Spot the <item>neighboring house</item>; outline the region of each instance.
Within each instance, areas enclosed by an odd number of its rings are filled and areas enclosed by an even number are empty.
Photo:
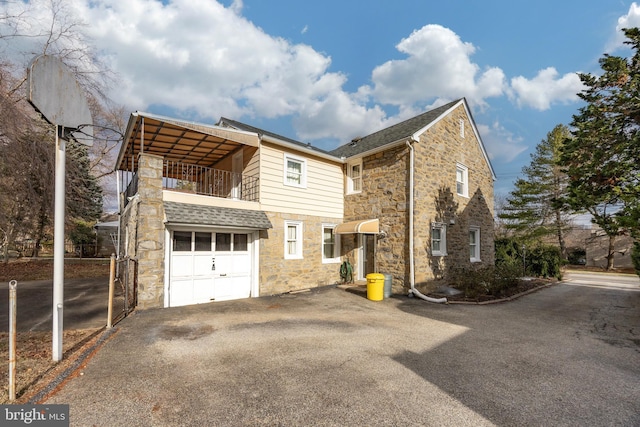
[[[451,267],[493,264],[493,183],[495,176],[464,98],[328,152],[300,142],[222,117],[217,125],[205,125],[139,112],[132,114],[116,165],[119,185],[127,185],[120,198],[120,255],[137,259],[138,304],[141,308],[164,307],[282,293],[338,283],[340,263],[347,259],[353,263],[357,280],[374,271],[392,274],[397,291],[413,282],[420,283],[442,278]]]
[[[605,269],[607,266],[607,258],[611,241],[609,237],[600,227],[591,230],[590,236],[585,239],[586,255],[586,265],[590,267],[599,267]],[[618,269],[629,268],[633,268],[633,263],[631,258],[631,254],[633,247],[633,238],[629,236],[616,236],[613,242],[613,268]]]

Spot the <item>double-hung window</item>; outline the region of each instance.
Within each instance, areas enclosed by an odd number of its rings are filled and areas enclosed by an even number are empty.
[[[347,186],[347,194],[358,193],[362,192],[362,161],[360,160],[353,163],[348,163],[348,169],[347,173],[348,177]]]
[[[340,262],[340,255],[339,240],[335,233],[335,229],[336,225],[332,224],[322,224],[322,262],[327,263]]]
[[[447,255],[446,242],[446,226],[441,223],[432,223],[431,232],[431,254],[434,256],[443,256]]]
[[[468,168],[461,164],[456,164],[456,193],[461,196],[468,197]]]
[[[470,262],[481,262],[480,255],[480,227],[471,227],[469,231],[469,244]]]
[[[302,222],[298,221],[285,221],[284,226],[285,237],[284,240],[284,251],[285,259],[299,259],[303,258],[302,246],[303,238],[302,232],[303,232]]]
[[[284,185],[305,188],[306,186],[306,160],[294,157],[289,155],[285,155],[284,160]]]

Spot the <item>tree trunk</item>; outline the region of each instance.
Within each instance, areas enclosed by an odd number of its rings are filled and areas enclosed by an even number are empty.
[[[615,235],[611,235],[610,237],[609,235],[609,244],[607,258],[607,265],[606,270],[608,271],[614,268],[615,243],[615,239],[616,237]]]
[[[556,228],[557,234],[561,255],[565,260],[568,259],[565,240],[563,231],[562,226],[562,216],[560,211],[556,209],[555,213],[556,219]]]

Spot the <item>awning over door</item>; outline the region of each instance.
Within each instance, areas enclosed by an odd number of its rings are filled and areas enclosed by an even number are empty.
[[[365,220],[359,220],[347,222],[340,224],[336,227],[334,232],[337,234],[352,234],[356,233],[375,234],[379,233],[379,219],[367,219]]]

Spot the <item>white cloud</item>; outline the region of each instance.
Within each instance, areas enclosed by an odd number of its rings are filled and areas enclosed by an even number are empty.
[[[153,106],[164,105],[192,119],[214,121],[222,115],[242,120],[248,117],[276,118],[290,115],[301,140],[316,140],[334,138],[344,142],[390,125],[456,98],[465,97],[474,108],[488,109],[487,100],[511,94],[518,104],[544,110],[556,102],[572,102],[578,90],[576,75],[559,76],[553,68],[543,70],[532,80],[515,77],[510,88],[503,70],[497,67],[481,67],[470,59],[477,49],[449,29],[439,25],[427,25],[413,32],[395,46],[406,58],[384,62],[372,70],[371,85],[363,85],[355,92],[345,92],[346,74],[330,71],[331,57],[317,51],[312,47],[269,35],[242,16],[243,0],[234,0],[228,8],[212,0],[173,0],[169,2],[154,0],[66,0],[68,5],[87,26],[86,31],[104,60],[118,73],[118,83],[111,93],[113,100],[131,110],[147,110]],[[516,138],[498,125],[484,127],[483,137],[495,156],[512,159],[525,149]],[[28,3],[33,11],[46,9],[47,0],[32,0]],[[384,105],[396,107],[398,112],[390,117],[383,109]],[[0,14],[9,4],[20,5],[22,1],[0,4]],[[47,20],[32,20],[45,24]]]
[[[471,62],[470,57],[475,51],[475,47],[470,43],[462,42],[458,35],[449,29],[438,25],[426,25],[401,41],[397,46],[397,50],[408,55],[407,59],[389,61],[375,68],[372,74],[373,87],[368,91],[376,100],[384,104],[403,105],[423,102],[435,98],[453,99],[465,96],[474,104],[483,105],[485,98],[501,96],[506,88],[504,72],[498,68],[490,68],[482,72],[477,64]]]
[[[547,110],[555,103],[570,103],[578,100],[577,95],[584,87],[576,73],[568,73],[560,77],[558,72],[553,66],[542,70],[531,80],[521,76],[515,77],[511,79],[512,96],[519,107],[527,106],[542,111]]]
[[[502,162],[512,162],[520,154],[527,150],[528,146],[523,143],[523,139],[513,134],[496,121],[491,126],[480,124],[477,125],[478,129],[491,160],[498,160]]]
[[[634,1],[630,6],[627,14],[618,18],[614,36],[607,46],[605,51],[612,52],[623,47],[626,39],[622,31],[623,29],[627,28],[640,27],[640,6]]]

